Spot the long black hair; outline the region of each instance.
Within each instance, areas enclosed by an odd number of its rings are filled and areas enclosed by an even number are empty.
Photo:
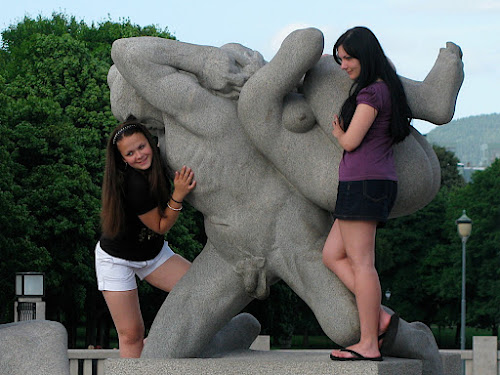
[[[124,136],[130,136],[135,133],[143,133],[152,149],[153,155],[151,166],[147,172],[142,172],[148,180],[152,196],[158,203],[159,213],[163,216],[163,207],[168,200],[170,193],[170,184],[167,177],[169,171],[166,165],[162,161],[161,156],[155,141],[146,126],[140,122],[135,117],[130,116],[126,121],[118,125],[111,134],[108,141],[106,152],[106,161],[102,189],[102,198],[101,221],[102,230],[105,235],[110,238],[114,237],[124,230],[125,218],[123,187],[127,167],[118,149],[117,144]]]
[[[341,60],[338,55],[338,49],[341,45],[348,55],[359,60],[361,67],[360,74],[351,87],[348,97],[342,107],[340,115],[344,125],[344,130],[347,130],[356,108],[356,99],[359,91],[380,79],[385,82],[389,89],[391,95],[392,111],[390,133],[394,143],[402,142],[410,132],[410,124],[412,116],[402,84],[394,68],[386,56],[378,40],[371,30],[365,27],[354,27],[342,34],[334,45],[333,54],[336,61],[340,66]]]

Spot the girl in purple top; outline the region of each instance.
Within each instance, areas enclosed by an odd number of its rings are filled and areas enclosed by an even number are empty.
[[[343,105],[339,116],[335,115],[333,122],[333,134],[345,151],[339,167],[339,182],[336,206],[334,213],[335,220],[323,249],[323,263],[335,273],[355,296],[359,314],[360,328],[360,342],[346,348],[333,351],[330,356],[332,360],[367,360],[382,361],[380,346],[390,323],[397,324],[397,316],[391,317],[381,306],[381,289],[375,265],[375,238],[377,226],[383,226],[393,206],[397,192],[397,177],[393,157],[392,145],[403,140],[410,132],[411,114],[402,85],[394,69],[385,55],[375,35],[366,27],[355,27],[344,33],[337,41],[334,47],[334,58],[354,81],[349,96]]]

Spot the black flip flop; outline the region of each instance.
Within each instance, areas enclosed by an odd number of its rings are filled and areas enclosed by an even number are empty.
[[[352,357],[346,357],[348,358],[333,356],[335,355],[331,354],[330,355],[331,360],[336,361],[383,361],[383,357],[382,356],[376,357],[366,357],[357,352],[353,350],[343,348],[339,350],[341,351],[350,353],[354,356]]]

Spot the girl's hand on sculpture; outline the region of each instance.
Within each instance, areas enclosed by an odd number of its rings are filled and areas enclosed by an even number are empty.
[[[180,171],[175,171],[174,184],[174,191],[172,195],[173,199],[181,203],[187,195],[194,189],[196,185],[196,181],[194,179],[194,173],[190,167],[183,166]]]
[[[332,123],[333,128],[332,133],[336,139],[338,139],[345,133],[343,129],[343,122],[341,122],[337,114],[335,114]]]

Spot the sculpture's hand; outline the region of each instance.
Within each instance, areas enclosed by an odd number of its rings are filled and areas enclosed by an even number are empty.
[[[250,72],[243,68],[251,63],[249,57],[243,53],[240,54],[230,50],[226,50],[219,48],[213,48],[206,56],[203,69],[199,78],[201,85],[209,89],[220,92],[224,96],[233,99],[238,97],[242,87],[250,76]]]

